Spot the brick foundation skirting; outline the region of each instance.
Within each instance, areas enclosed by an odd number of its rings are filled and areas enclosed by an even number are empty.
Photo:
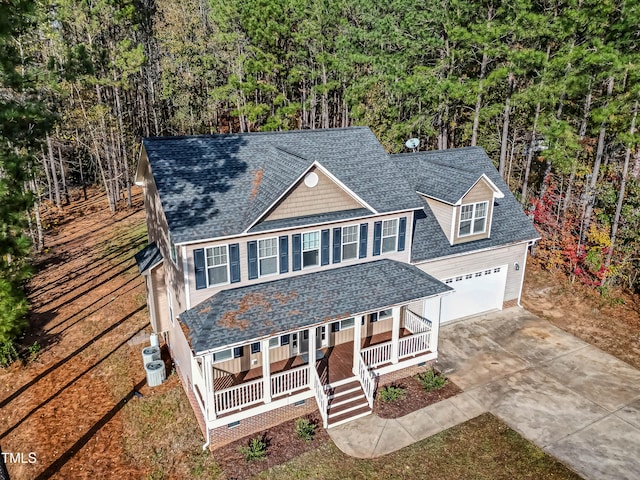
[[[518,306],[517,305],[517,299],[514,299],[510,300],[503,302],[503,309],[514,307]]]
[[[306,399],[304,404],[299,406],[289,405],[269,411],[241,420],[238,425],[232,427],[226,426],[216,428],[210,430],[210,450],[213,451],[218,448],[249,435],[251,435],[278,425],[286,421],[298,418],[312,413],[317,410],[317,405],[314,397]],[[294,435],[293,430],[290,434]]]

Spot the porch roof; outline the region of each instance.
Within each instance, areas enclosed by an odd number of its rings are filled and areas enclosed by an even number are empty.
[[[163,257],[155,241],[152,243],[143,248],[143,249],[134,255],[137,264],[141,274],[143,274],[148,270],[152,268],[162,261]]]
[[[385,308],[448,292],[451,288],[414,266],[387,259],[373,261],[320,271],[272,281],[221,291],[193,308],[182,313],[180,319],[192,349],[197,353],[256,340],[282,333]]]

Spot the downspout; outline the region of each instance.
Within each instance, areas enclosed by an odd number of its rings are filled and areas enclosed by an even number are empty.
[[[210,390],[208,385],[210,376],[208,375],[210,365],[207,356],[203,356],[203,362],[205,386],[205,416],[206,442],[202,446],[202,450],[205,451],[209,447],[210,443],[209,415],[208,409],[210,404],[209,400]]]
[[[210,444],[210,431],[208,427],[208,422],[204,422],[207,424],[206,429],[206,443],[202,445],[202,450],[205,451],[206,451]]]
[[[527,247],[525,250],[522,267],[522,272],[521,281],[518,298],[517,302],[517,306],[520,308],[524,308],[521,304],[521,299],[524,281],[526,268],[527,255],[530,247],[534,245],[536,241],[537,240],[532,240],[527,243]]]

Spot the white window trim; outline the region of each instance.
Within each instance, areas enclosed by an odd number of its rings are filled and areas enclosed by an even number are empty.
[[[392,308],[387,308],[389,309],[385,309],[378,312],[378,316],[377,321],[382,321],[390,319],[393,317],[393,313]],[[391,313],[387,316],[382,317],[382,312],[389,310]]]
[[[224,244],[222,245],[216,245],[205,247],[204,251],[205,257],[205,264],[206,280],[207,288],[212,288],[230,284],[230,267],[229,244]],[[226,255],[227,261],[226,265],[227,275],[227,280],[228,281],[214,284],[210,283],[209,278],[209,268],[219,267],[221,265],[215,266],[209,266],[208,261],[208,256],[207,249],[219,248],[217,247],[225,247],[226,251]]]
[[[461,238],[474,235],[479,235],[487,232],[487,228],[489,221],[489,201],[484,201],[482,202],[478,202],[466,204],[462,204],[460,207],[460,212],[458,224],[458,237]],[[471,226],[470,233],[465,234],[461,234],[460,232],[462,221],[462,208],[466,206],[472,206],[472,216],[470,220]],[[480,218],[484,218],[484,227],[482,231],[474,232],[475,221]],[[484,217],[476,217],[477,206],[485,204],[485,213]]]
[[[169,250],[170,258],[173,264],[177,266],[178,264],[178,251],[176,246],[172,238],[171,234],[169,234]]]
[[[389,219],[382,221],[381,229],[380,252],[382,254],[397,252],[399,231],[399,218]],[[396,222],[396,233],[393,235],[384,236],[385,223],[394,221]],[[385,252],[384,249],[384,240],[387,238],[391,238],[394,237],[394,248]]]
[[[262,278],[277,275],[279,272],[279,240],[277,236],[273,237],[263,238],[257,241],[257,246],[258,278]],[[261,274],[261,268],[260,260],[263,259],[260,255],[260,242],[266,240],[275,240],[276,246],[276,252],[275,256],[276,262],[276,268],[275,272],[267,274]],[[274,256],[270,256],[268,257],[264,257],[264,259],[271,258]]]
[[[340,254],[342,262],[346,262],[355,261],[359,259],[360,249],[360,227],[359,223],[354,225],[348,225],[341,227],[341,247]],[[349,228],[353,228],[354,226],[356,229],[356,242],[350,242],[345,245],[350,245],[355,243],[356,247],[356,254],[354,258],[345,259],[344,256],[344,229]]]
[[[321,266],[321,231],[319,230],[310,231],[301,233],[301,251],[300,256],[301,265],[302,269],[307,269],[316,268]],[[315,265],[304,266],[304,253],[310,251],[317,250],[315,249],[304,250],[304,234],[311,234],[316,232],[318,235],[318,245],[317,249],[318,253],[318,263]]]
[[[214,364],[224,362],[226,361],[233,360],[234,357],[233,353],[233,349],[225,349],[214,353],[212,356],[212,363]],[[230,357],[221,359],[215,360],[215,355],[221,354],[226,352],[229,352],[229,356]]]
[[[167,287],[167,297],[169,310],[170,322],[172,326],[175,326],[175,315],[173,303],[173,299],[171,290]]]

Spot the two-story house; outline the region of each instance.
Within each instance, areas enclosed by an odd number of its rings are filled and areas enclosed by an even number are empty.
[[[136,180],[143,187],[150,244],[136,256],[147,285],[147,298],[153,331],[163,335],[209,444],[217,446],[319,408],[325,428],[370,414],[377,385],[407,376],[437,358],[439,324],[519,303],[528,247],[538,236],[481,147],[389,156],[368,128],[358,128],[144,139]]]

